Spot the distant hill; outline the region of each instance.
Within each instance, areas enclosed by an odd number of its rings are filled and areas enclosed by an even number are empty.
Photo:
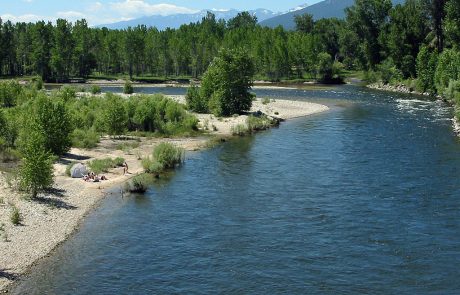
[[[178,14],[166,16],[156,15],[150,16],[109,24],[100,25],[96,27],[106,27],[110,29],[123,29],[140,25],[144,25],[158,28],[159,30],[163,30],[167,28],[179,28],[181,25],[201,21],[204,16],[206,16],[208,10],[203,10],[193,14]],[[257,10],[248,11],[253,15],[257,16],[259,22],[280,14],[264,9],[257,9]],[[233,9],[230,10],[222,11],[209,10],[216,15],[216,19],[221,19],[228,20],[236,16],[240,11]]]
[[[261,25],[274,28],[280,25],[289,30],[295,29],[295,25],[294,18],[295,15],[301,15],[307,13],[311,14],[315,20],[326,18],[330,18],[334,17],[339,18],[345,18],[345,8],[349,7],[354,5],[355,0],[326,0],[310,6],[283,14],[261,21],[260,22]],[[393,0],[394,4],[404,3],[404,0]]]

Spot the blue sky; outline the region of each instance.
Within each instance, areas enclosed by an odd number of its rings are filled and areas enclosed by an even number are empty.
[[[14,22],[21,21],[30,21],[34,22],[41,19],[50,20],[54,20],[58,18],[65,18],[73,21],[77,19],[86,18],[91,25],[107,23],[130,19],[142,16],[158,14],[163,15],[192,12],[204,9],[228,9],[233,8],[241,10],[249,10],[259,8],[264,8],[278,12],[282,12],[306,3],[313,4],[321,0],[285,0],[281,1],[243,0],[226,1],[220,0],[165,0],[161,1],[149,0],[75,0],[71,1],[63,0],[0,0],[0,17],[4,20],[8,19]]]

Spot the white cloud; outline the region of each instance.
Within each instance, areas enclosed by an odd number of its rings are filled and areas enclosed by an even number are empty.
[[[90,12],[95,12],[101,10],[103,8],[103,4],[100,2],[96,2],[92,4],[86,9],[86,10]]]
[[[57,16],[60,18],[67,19],[65,20],[72,21],[77,20],[85,18],[89,18],[84,14],[83,13],[76,11],[60,11],[62,12],[57,12]]]
[[[150,4],[142,0],[126,0],[123,2],[114,2],[110,3],[111,9],[117,12],[121,15],[125,17],[130,17],[144,15],[166,15],[179,14],[194,13],[199,11],[188,8],[165,3],[159,4]]]
[[[42,20],[46,20],[50,19],[48,17],[40,16],[32,14],[28,14],[20,15],[16,16],[11,14],[5,14],[0,16],[2,20],[9,20],[14,23],[21,22],[25,22],[27,23],[32,22],[36,22]]]
[[[31,3],[35,0],[22,0],[22,1],[27,3]]]

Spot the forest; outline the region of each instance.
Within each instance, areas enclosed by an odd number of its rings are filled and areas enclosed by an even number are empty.
[[[323,19],[315,21],[309,14],[296,17],[297,30],[288,31],[280,27],[274,29],[258,26],[256,18],[244,12],[227,22],[217,19],[211,12],[199,22],[182,26],[178,29],[159,30],[142,26],[120,30],[110,30],[106,28],[90,28],[84,19],[72,23],[61,18],[54,24],[50,22],[22,23],[0,22],[0,75],[13,77],[39,75],[46,81],[64,82],[74,77],[106,76],[128,75],[132,78],[150,77],[175,78],[200,78],[221,48],[242,48],[248,51],[255,64],[256,79],[276,81],[284,79],[331,79],[339,76],[343,70],[360,70],[383,73],[383,80],[388,80],[388,75],[395,76],[399,79],[422,77],[421,89],[434,91],[440,87],[424,77],[430,69],[422,68],[428,64],[435,68],[434,59],[444,63],[446,56],[457,56],[456,46],[460,40],[460,0],[408,0],[405,4],[392,7],[391,0],[357,0],[354,6],[346,10],[346,19]],[[448,84],[444,77],[438,77],[436,83]],[[451,78],[457,80],[455,73]]]

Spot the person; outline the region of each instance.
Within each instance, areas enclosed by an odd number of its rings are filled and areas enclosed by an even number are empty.
[[[123,163],[124,175],[128,173],[128,163],[127,165],[126,161]]]

